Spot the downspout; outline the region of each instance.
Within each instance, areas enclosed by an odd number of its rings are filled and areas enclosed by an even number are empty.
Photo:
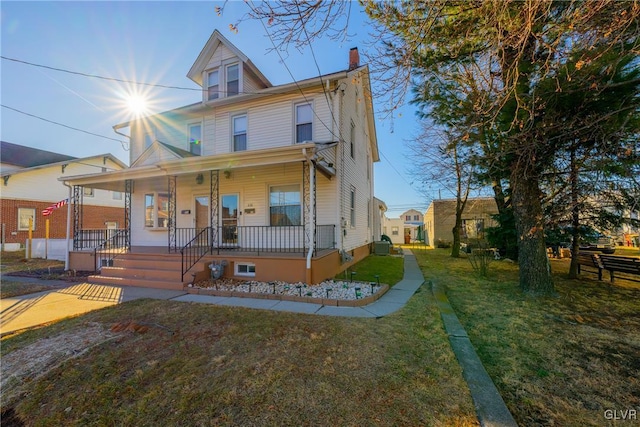
[[[63,185],[69,188],[69,194],[67,206],[67,215],[66,234],[66,238],[65,261],[65,266],[64,270],[67,271],[69,270],[69,240],[70,232],[71,214],[72,192],[72,187],[63,180]]]
[[[308,154],[306,148],[303,148],[302,151],[310,167],[309,171],[310,197],[310,204],[309,208],[312,216],[313,216],[313,222],[311,232],[311,236],[313,236],[315,225],[315,216],[312,215],[315,210],[315,174],[314,172],[315,166],[311,158]],[[311,260],[313,253],[314,249],[314,242],[312,238],[309,246],[309,250],[306,259],[306,269],[309,270],[311,269]]]

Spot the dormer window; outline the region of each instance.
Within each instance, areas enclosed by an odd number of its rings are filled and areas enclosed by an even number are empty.
[[[213,100],[219,98],[219,75],[218,70],[208,72],[208,100]]]
[[[234,64],[226,67],[226,88],[227,86],[226,95],[227,97],[237,95],[239,94],[239,68],[238,64]]]

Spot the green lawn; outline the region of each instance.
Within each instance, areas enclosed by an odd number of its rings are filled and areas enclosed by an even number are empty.
[[[441,324],[440,316],[429,288],[421,288],[402,310],[381,319],[339,318],[165,301],[139,300],[104,309],[2,340],[3,361],[37,345],[98,327],[110,335],[108,341],[90,345],[74,359],[69,356],[49,365],[55,367],[40,378],[25,378],[12,389],[3,389],[3,419],[12,414],[27,425],[133,425],[138,426],[251,425],[298,426],[302,425],[373,426],[478,426],[470,395]],[[387,262],[388,256],[374,259],[374,274],[378,274],[380,262]],[[362,264],[354,268],[362,278],[368,269]],[[26,361],[34,358],[21,355]]]
[[[605,411],[640,408],[640,284],[620,279],[612,287],[608,281],[599,282],[594,275],[585,275],[579,280],[567,280],[569,260],[550,260],[558,298],[529,298],[519,290],[517,265],[506,261],[496,261],[490,264],[488,278],[481,279],[472,269],[468,259],[451,259],[448,250],[414,251],[426,279],[446,286],[449,299],[466,330],[484,365],[497,386],[519,425],[599,426],[615,424],[605,417]],[[628,422],[614,425],[634,425]]]

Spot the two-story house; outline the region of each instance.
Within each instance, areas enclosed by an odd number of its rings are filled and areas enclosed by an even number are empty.
[[[114,126],[116,132],[130,136],[131,167],[127,170],[98,175],[76,176],[65,180],[77,189],[87,187],[122,191],[125,196],[125,226],[117,242],[107,242],[95,252],[102,266],[100,274],[92,279],[97,282],[173,288],[187,283],[210,263],[226,261],[225,276],[255,280],[280,280],[295,282],[317,283],[336,274],[367,255],[375,235],[375,217],[379,210],[373,195],[373,163],[379,161],[368,67],[360,65],[357,48],[345,54],[345,70],[334,73],[274,86],[248,58],[216,30],[211,36],[186,75],[202,88],[202,99],[197,103]],[[86,252],[78,251],[70,257],[78,264],[91,263]],[[103,249],[118,247],[117,257],[105,256]]]
[[[49,239],[66,239],[67,223],[67,206],[53,210],[48,216],[43,216],[43,211],[54,204],[68,201],[70,189],[57,179],[80,174],[102,174],[125,169],[126,165],[111,154],[103,154],[80,158],[2,141],[0,145],[0,174],[2,178],[0,196],[1,214],[1,233],[3,249],[24,247],[29,236],[29,224],[31,224],[31,238],[43,240],[46,236],[46,220],[49,220]],[[86,230],[101,230],[99,234],[101,239],[105,236],[104,229],[118,228],[122,226],[123,212],[123,193],[119,191],[109,191],[94,189],[86,186],[79,196],[83,199],[85,219],[82,227]]]
[[[418,241],[424,242],[424,232],[423,222],[424,218],[421,212],[415,209],[409,209],[396,218],[392,218],[384,217],[383,231],[391,240],[393,244],[406,244]]]

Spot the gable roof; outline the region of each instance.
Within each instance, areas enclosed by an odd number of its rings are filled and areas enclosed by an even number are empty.
[[[216,29],[212,34],[200,53],[198,57],[187,74],[187,77],[202,87],[203,85],[202,74],[212,56],[218,47],[222,44],[231,51],[245,64],[246,68],[252,73],[263,83],[265,87],[272,87],[271,83],[251,61],[247,56],[236,47],[228,40]]]
[[[172,158],[177,159],[181,158],[196,157],[196,155],[190,152],[171,145],[162,142],[156,139],[147,149],[143,151],[141,155],[135,160],[131,166],[132,167],[140,166],[145,165],[145,161],[154,154],[162,152],[168,152]]]
[[[24,168],[28,168],[78,159],[75,157],[61,154],[35,148],[18,145],[3,141],[0,141],[0,162]]]

